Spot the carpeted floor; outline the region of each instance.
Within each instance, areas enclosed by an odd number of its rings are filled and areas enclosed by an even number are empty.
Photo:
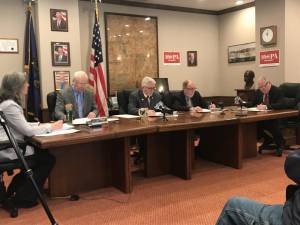
[[[199,160],[193,173],[192,180],[187,181],[168,175],[155,178],[147,179],[137,176],[134,181],[134,191],[130,194],[124,194],[113,188],[107,188],[92,192],[81,194],[81,199],[75,203],[64,199],[48,200],[49,205],[57,221],[61,225],[89,225],[102,224],[113,225],[117,224],[128,225],[152,225],[161,224],[166,225],[170,224],[183,225],[213,225],[227,199],[232,196],[244,196],[264,202],[269,203],[283,203],[285,198],[285,188],[287,184],[292,183],[285,175],[283,169],[283,165],[286,153],[280,158],[274,156],[273,153],[267,153],[251,159],[245,160],[243,169],[239,170],[205,161]],[[23,209],[19,210],[19,217],[14,219],[10,218],[6,212],[0,209],[0,224],[24,225],[50,224],[41,206],[30,209]]]

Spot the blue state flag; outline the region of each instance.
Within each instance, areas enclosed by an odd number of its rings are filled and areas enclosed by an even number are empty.
[[[28,121],[42,121],[41,105],[40,82],[39,74],[38,59],[37,51],[36,42],[33,24],[31,12],[31,7],[27,11],[26,25],[25,36],[25,44],[24,51],[25,49],[24,60],[24,68],[27,73],[29,86],[27,102],[27,117]]]

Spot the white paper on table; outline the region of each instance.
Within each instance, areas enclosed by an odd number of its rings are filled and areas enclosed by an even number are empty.
[[[130,119],[134,118],[138,118],[141,116],[126,114],[122,114],[118,115],[114,115],[114,117],[121,118],[125,118]]]
[[[88,123],[86,122],[88,122],[92,119],[86,118],[76,118],[78,119],[74,119],[72,122],[73,125],[84,125]]]
[[[156,112],[153,114],[148,116],[151,117],[159,117],[163,116],[163,113],[161,112]]]
[[[45,136],[43,137],[52,136],[65,134],[69,134],[73,133],[78,132],[80,131],[76,129],[68,129],[66,130],[62,129],[58,129],[60,130],[55,130],[49,133],[36,135],[34,136],[40,136],[42,137]]]
[[[196,111],[199,113],[207,113],[211,112],[211,110],[203,108],[202,107],[201,111]]]
[[[241,110],[244,110],[254,112],[259,112],[270,111],[268,110],[261,110],[256,107],[252,107],[248,108],[244,108]]]
[[[108,122],[112,122],[119,121],[119,118],[108,118],[108,120],[107,118]]]

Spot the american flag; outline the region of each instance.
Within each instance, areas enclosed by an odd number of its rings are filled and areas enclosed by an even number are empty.
[[[92,45],[90,59],[90,74],[89,81],[90,85],[94,87],[95,99],[98,109],[100,117],[101,116],[108,116],[107,98],[106,91],[106,85],[103,70],[101,64],[103,61],[102,49],[100,33],[100,29],[96,12],[95,13],[95,23],[93,29]]]

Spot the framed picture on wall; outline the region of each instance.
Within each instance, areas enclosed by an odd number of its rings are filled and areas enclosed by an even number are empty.
[[[256,46],[256,43],[254,42],[250,43],[248,43],[230,46],[228,48],[228,63],[238,63],[242,62],[255,61],[256,58],[255,54],[256,54],[255,50]]]
[[[0,38],[0,53],[18,53],[19,51],[18,43],[18,39],[6,38]]]
[[[70,46],[69,42],[51,42],[51,47],[52,61],[52,65],[55,66],[70,66]]]
[[[57,31],[64,32],[68,32],[68,15],[67,10],[59,9],[50,9],[50,15],[51,31]]]
[[[197,51],[187,51],[187,66],[197,66]]]
[[[68,71],[53,71],[54,79],[54,89],[57,90],[63,90],[69,87],[70,85],[70,72]]]

